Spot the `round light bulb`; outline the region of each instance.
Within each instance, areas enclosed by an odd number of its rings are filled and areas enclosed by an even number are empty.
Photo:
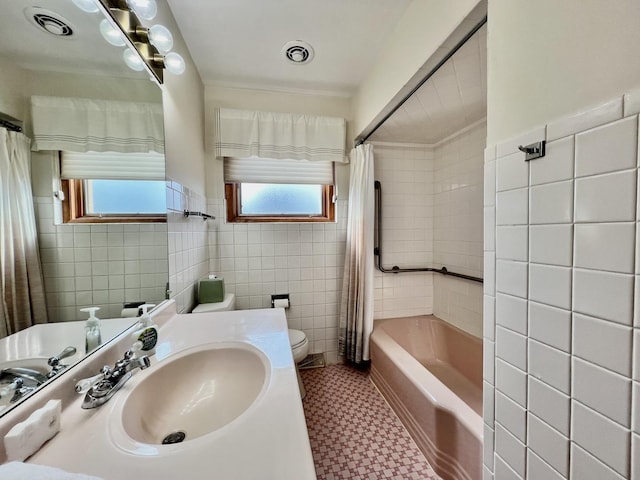
[[[125,40],[123,39],[122,32],[111,24],[107,19],[103,19],[100,23],[99,29],[102,35],[107,42],[115,46],[120,47],[125,45]]]
[[[145,68],[142,60],[138,53],[135,52],[129,48],[126,48],[123,53],[123,59],[127,66],[133,70],[137,71],[141,71]]]
[[[169,52],[164,58],[164,65],[168,72],[175,75],[180,75],[185,71],[186,67],[184,59],[179,54],[174,52]]]
[[[82,10],[87,13],[95,13],[99,11],[99,9],[96,4],[94,0],[73,0],[73,2],[76,6]]]
[[[157,12],[157,5],[155,0],[127,0],[127,4],[134,12],[138,17],[144,20],[152,20],[156,16]]]
[[[172,49],[173,45],[173,38],[171,33],[168,28],[167,28],[162,25],[154,25],[149,28],[148,34],[150,43],[154,45],[161,53],[166,54]]]

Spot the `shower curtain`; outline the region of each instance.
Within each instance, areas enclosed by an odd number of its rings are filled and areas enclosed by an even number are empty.
[[[369,339],[373,326],[373,305],[374,301],[373,278],[374,256],[373,252],[374,230],[374,166],[372,145],[364,144],[356,147],[351,151],[347,236],[339,328],[339,353],[352,363],[360,364],[369,361]]]
[[[0,306],[0,337],[11,334],[37,323],[46,323],[47,319],[42,272],[40,262],[30,174],[30,141],[24,134],[0,128],[0,291],[2,302]]]

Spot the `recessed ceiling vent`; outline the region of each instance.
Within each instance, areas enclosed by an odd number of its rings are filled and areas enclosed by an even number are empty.
[[[314,58],[314,50],[308,43],[298,40],[287,42],[282,48],[282,53],[289,62],[300,65],[308,63]]]
[[[68,37],[73,35],[73,30],[69,23],[65,18],[54,12],[40,7],[29,7],[24,10],[25,16],[39,28],[52,35],[60,37]]]

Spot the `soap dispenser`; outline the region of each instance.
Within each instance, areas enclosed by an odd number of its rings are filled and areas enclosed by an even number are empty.
[[[95,317],[95,312],[101,308],[98,307],[82,308],[80,311],[89,313],[89,318],[86,323],[85,330],[85,353],[88,354],[102,344],[99,318]]]
[[[140,306],[142,311],[142,315],[138,323],[138,328],[133,332],[132,337],[133,343],[140,342],[141,346],[140,350],[144,352],[149,356],[154,354],[158,338],[158,331],[157,327],[153,322],[153,320],[148,312],[148,309],[155,307],[155,304],[144,304]]]

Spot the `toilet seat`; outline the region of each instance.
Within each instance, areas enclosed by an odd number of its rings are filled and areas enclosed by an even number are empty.
[[[288,332],[290,344],[293,353],[294,363],[297,363],[303,360],[307,355],[309,351],[309,343],[305,333],[299,330],[289,329]]]

